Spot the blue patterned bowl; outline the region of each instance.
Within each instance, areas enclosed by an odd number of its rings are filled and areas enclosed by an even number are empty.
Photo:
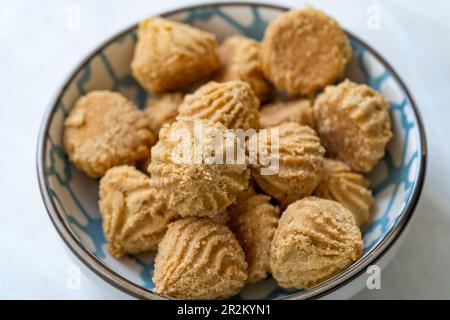
[[[118,90],[141,106],[145,104],[147,94],[130,75],[130,64],[136,39],[136,24],[102,44],[78,66],[58,92],[44,119],[39,139],[37,157],[39,182],[44,201],[52,221],[63,239],[79,259],[108,282],[137,297],[155,299],[161,297],[152,291],[153,255],[149,254],[129,256],[121,260],[113,259],[106,250],[97,204],[97,182],[80,173],[68,162],[61,146],[61,139],[64,119],[77,98],[89,91],[100,89]],[[276,282],[270,278],[257,284],[245,287],[236,299],[268,299],[285,298],[292,299],[315,298],[327,296],[341,298],[353,294],[364,285],[363,277],[367,268],[374,264],[384,266],[387,252],[392,250],[393,245],[405,231],[421,192],[425,170],[426,148],[424,132],[419,114],[406,87],[393,70],[380,55],[359,39],[350,34],[351,44],[355,54],[348,71],[347,77],[357,82],[365,82],[389,99],[392,107],[391,112],[395,137],[390,143],[386,155],[371,174],[376,202],[372,223],[363,230],[365,244],[363,256],[351,266],[331,279],[311,289],[300,291],[285,290],[277,286]],[[216,34],[219,40],[234,34],[242,34],[260,40],[268,22],[287,9],[276,6],[252,4],[232,4],[228,3],[190,7],[163,14],[167,18],[182,21]],[[344,291],[357,282],[359,287]]]

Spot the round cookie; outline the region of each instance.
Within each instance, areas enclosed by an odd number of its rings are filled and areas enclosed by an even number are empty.
[[[266,30],[261,46],[260,60],[264,74],[280,91],[286,91],[292,95],[312,95],[321,90],[327,85],[331,84],[342,76],[351,57],[351,49],[348,38],[345,33],[336,21],[321,11],[310,8],[302,10],[292,10],[285,13],[270,23]]]
[[[267,129],[267,135],[262,131],[250,138],[248,145],[250,162],[252,167],[252,174],[259,187],[265,192],[281,202],[282,206],[285,206],[312,193],[318,184],[321,178],[323,167],[323,156],[325,152],[315,131],[307,126],[302,126],[297,123],[291,122],[283,123],[279,126]],[[267,160],[261,158],[268,154],[268,159],[272,161],[266,164]],[[269,168],[273,168],[272,172],[263,172]],[[254,158],[256,153],[256,161]]]
[[[229,129],[241,129],[246,130],[251,128],[258,129],[258,116],[259,102],[249,84],[238,80],[221,83],[212,81],[204,85],[191,94],[186,95],[183,102],[179,108],[179,115],[176,119],[192,119],[209,120],[212,122],[219,122]]]
[[[311,102],[307,99],[290,99],[288,100],[280,100],[264,106],[259,110],[259,123],[261,128],[267,128],[277,126],[286,122],[295,122],[301,125],[306,125],[312,128],[315,128],[315,121]]]
[[[154,133],[158,134],[161,127],[165,124],[174,122],[178,113],[178,106],[182,103],[183,99],[183,94],[179,92],[164,94],[158,97],[151,98],[147,101],[147,105],[144,111],[149,121],[149,125]]]
[[[134,104],[118,93],[109,91],[93,91],[78,99],[64,122],[64,131],[63,136],[64,148],[69,159],[75,166],[91,177],[102,177],[107,170],[115,166],[125,164],[134,165],[137,161],[145,159],[149,154],[149,149],[155,141],[155,137],[149,127],[148,122]]]
[[[235,237],[227,227],[216,223],[207,218],[194,218],[190,217],[171,223],[164,237],[160,243],[155,261],[153,280],[156,292],[177,299],[225,299],[236,295],[244,285],[247,278],[245,256]]]
[[[363,244],[360,231],[351,212],[340,204],[334,201],[312,197],[307,197],[290,205],[282,215],[279,221],[279,225],[272,242],[270,261],[273,276],[282,287],[289,288],[308,288],[319,284],[343,270],[359,258],[362,252]]]
[[[254,194],[243,200],[238,199],[237,203],[228,208],[230,219],[229,226],[244,250],[248,266],[247,270],[248,276],[247,283],[254,283],[264,279],[270,271],[270,253],[271,241],[278,224],[279,212],[279,208],[270,204],[270,197],[259,194]]]
[[[338,85],[328,86],[322,94],[315,100],[314,110],[319,136],[328,153],[332,158],[336,157],[348,164],[354,170],[360,172],[369,172],[384,154],[386,146],[392,136],[389,112],[389,103],[376,91],[364,84],[359,84],[346,80]]]
[[[261,69],[259,58],[260,44],[256,41],[241,35],[235,35],[225,39],[219,48],[219,55],[221,63],[221,67],[215,77],[215,80],[219,82],[224,82],[234,80],[241,80],[249,83],[259,100],[262,102],[266,101],[271,95],[272,88],[269,82],[265,79]]]
[[[125,253],[129,253],[133,254],[156,249],[159,242],[166,231],[168,224],[175,218],[166,212],[164,201],[155,188],[152,187],[150,179],[145,174],[130,166],[118,166],[108,170],[100,181],[99,188],[99,208],[101,216],[103,220],[103,229],[105,237],[108,242],[108,250],[110,254],[117,258],[122,257]]]
[[[214,159],[209,159],[207,155],[217,154],[221,152],[225,157],[227,148],[238,146],[239,141],[235,135],[227,132],[226,128],[220,123],[212,123],[208,121],[190,121],[186,120],[163,126],[159,135],[159,141],[151,150],[152,158],[148,170],[151,175],[153,184],[166,195],[168,208],[181,216],[212,217],[225,211],[226,207],[234,203],[239,193],[247,188],[250,174],[246,164],[221,164]],[[216,145],[216,135],[224,135],[228,134],[228,144]],[[201,159],[202,151],[205,156]]]
[[[150,92],[157,94],[185,89],[205,79],[218,69],[220,64],[218,55],[216,51],[217,47],[215,36],[212,34],[181,23],[161,18],[151,18],[141,22],[138,29],[138,40],[131,65],[132,74],[144,88]]]
[[[340,203],[352,212],[354,216],[357,225],[361,228],[365,226],[369,220],[370,216],[370,209],[374,203],[374,199],[372,193],[369,189],[369,181],[362,175],[351,171],[351,169],[345,164],[338,160],[325,159],[324,164],[324,169],[321,181],[314,192],[314,195],[319,197],[336,201]]]

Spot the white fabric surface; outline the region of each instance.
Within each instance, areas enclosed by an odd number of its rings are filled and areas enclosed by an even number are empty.
[[[112,287],[98,285],[89,271],[84,268],[78,290],[67,284],[74,261],[49,220],[38,189],[35,166],[36,141],[39,127],[45,108],[61,83],[78,62],[104,39],[142,18],[184,5],[208,1],[188,0],[152,1],[146,0],[124,1],[51,0],[43,1],[0,1],[0,201],[0,298],[49,298],[66,299],[71,298],[90,299],[129,298]],[[325,10],[339,20],[346,28],[367,41],[383,54],[399,73],[409,87],[421,111],[427,132],[429,153],[426,183],[411,231],[397,255],[382,273],[381,290],[365,290],[354,298],[450,298],[450,210],[448,205],[450,182],[450,150],[448,143],[450,136],[450,18],[450,2],[445,0],[421,1],[391,0],[387,1],[347,0],[343,1],[311,0],[312,4]],[[381,24],[379,29],[367,28],[368,7],[375,4],[380,10]],[[303,2],[296,0],[275,1],[290,6],[302,6]],[[75,10],[80,12],[79,29],[71,19]]]

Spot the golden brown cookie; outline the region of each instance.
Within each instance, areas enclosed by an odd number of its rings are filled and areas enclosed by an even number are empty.
[[[258,116],[259,102],[249,84],[239,80],[220,83],[212,81],[204,85],[191,94],[186,95],[183,102],[179,108],[179,115],[177,119],[196,119],[209,120],[213,122],[219,122],[229,129],[241,129],[246,130],[251,128],[258,129]]]
[[[126,166],[119,166],[109,169],[100,181],[99,190],[99,208],[101,216],[103,220],[103,229],[105,237],[108,242],[108,251],[115,257],[120,258],[126,253],[133,254],[156,249],[165,232],[169,223],[175,218],[167,213],[163,199],[151,184],[150,178],[133,167],[124,165]]]
[[[360,231],[350,211],[337,202],[315,197],[307,197],[290,205],[282,215],[279,221],[279,225],[272,242],[270,261],[273,276],[282,287],[289,288],[309,288],[322,282],[343,270],[359,258],[362,252],[363,244]]]
[[[318,132],[322,142],[330,156],[336,157],[345,162],[354,170],[360,172],[369,172],[384,154],[386,146],[392,136],[389,112],[389,103],[376,91],[364,84],[359,84],[346,80],[338,85],[328,86],[322,94],[315,100],[314,109]]]
[[[174,93],[164,94],[158,97],[153,97],[148,100],[147,105],[144,111],[149,120],[150,126],[154,133],[158,134],[161,127],[165,124],[174,122],[176,117],[178,114],[178,108],[183,100],[183,94],[179,92]]]
[[[325,152],[315,131],[309,127],[292,122],[283,123],[279,126],[267,129],[267,135],[262,131],[250,138],[248,146],[250,159],[252,167],[252,174],[259,187],[265,192],[280,201],[284,207],[285,206],[312,193],[318,184],[321,178],[323,167],[323,156]],[[257,150],[258,161],[253,160],[252,150]],[[273,174],[267,174],[263,171],[274,167]],[[268,154],[270,163],[263,157]]]
[[[254,283],[264,279],[270,271],[270,249],[272,239],[278,224],[279,212],[278,207],[271,205],[269,196],[256,194],[242,201],[238,200],[236,204],[230,206],[228,210],[230,218],[229,226],[237,238],[245,253],[248,266],[247,272],[248,276],[247,283]]]
[[[155,94],[175,91],[185,89],[205,79],[219,68],[220,64],[217,52],[217,43],[214,35],[210,33],[194,28],[188,25],[161,18],[151,18],[141,22],[138,29],[138,40],[131,65],[133,75],[145,89]]]
[[[270,97],[272,88],[269,82],[265,79],[261,69],[259,58],[260,44],[256,41],[241,35],[235,35],[225,39],[219,48],[219,55],[221,63],[221,67],[215,77],[215,80],[219,82],[224,82],[234,80],[241,80],[249,83],[258,98],[262,103]]]
[[[198,155],[221,153],[226,156],[226,149],[229,145],[216,146],[216,134],[226,134],[226,128],[219,123],[213,123],[206,121],[178,121],[170,125],[166,125],[161,129],[158,143],[151,149],[152,159],[148,169],[151,174],[153,184],[165,194],[169,209],[184,217],[186,216],[211,217],[223,212],[230,204],[234,203],[238,194],[247,188],[250,174],[244,160],[243,164],[220,164],[214,159],[210,159],[206,156],[202,158]],[[235,135],[230,133],[229,142],[234,149],[238,142]],[[201,130],[202,134],[198,134]]]
[[[155,143],[155,137],[151,131],[145,118],[134,104],[118,93],[109,91],[93,91],[78,99],[65,121],[63,137],[65,150],[70,160],[78,168],[91,177],[102,177],[108,169],[118,165],[128,164],[133,166],[137,161],[145,159],[148,155],[150,147]]]
[[[315,122],[311,102],[307,99],[291,99],[287,100],[280,100],[264,106],[259,110],[259,123],[261,128],[274,127],[286,122],[295,122],[301,125],[306,125],[312,128],[315,128]]]
[[[336,201],[340,203],[353,213],[357,225],[361,228],[365,226],[369,220],[370,216],[370,210],[374,202],[371,191],[368,189],[370,184],[366,178],[360,174],[351,171],[351,169],[345,164],[338,160],[325,159],[324,164],[324,169],[321,181],[313,194],[319,197]]]
[[[260,56],[262,68],[265,75],[279,90],[286,91],[292,95],[312,95],[321,90],[327,85],[331,84],[342,76],[351,56],[351,49],[348,38],[345,33],[336,21],[322,12],[309,7],[303,10],[292,10],[285,13],[270,23],[266,30],[261,46],[261,52]]]
[[[245,256],[235,237],[227,227],[216,223],[207,218],[190,218],[182,219],[170,224],[166,234],[160,243],[155,261],[155,268],[153,278],[156,292],[177,299],[225,299],[237,294],[244,285],[247,278]]]

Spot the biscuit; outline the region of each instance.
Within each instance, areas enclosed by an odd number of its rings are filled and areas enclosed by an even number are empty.
[[[148,100],[146,108],[145,107],[144,112],[147,117],[149,121],[149,125],[154,133],[158,134],[161,127],[165,124],[174,122],[176,117],[178,114],[178,108],[183,100],[183,94],[179,92],[174,93],[164,94],[158,97],[151,98]]]
[[[145,89],[152,93],[156,94],[182,90],[204,80],[219,68],[220,64],[217,52],[217,43],[214,35],[181,23],[161,18],[151,18],[141,22],[138,29],[138,40],[131,65],[132,74]]]
[[[283,123],[279,126],[267,129],[268,134],[265,137],[264,132],[260,132],[250,138],[248,146],[252,169],[252,174],[259,187],[265,192],[281,202],[282,206],[285,206],[312,193],[318,184],[321,178],[323,167],[323,157],[325,152],[315,131],[309,127],[292,122]],[[268,158],[272,160],[272,164],[263,163],[260,158],[268,153]],[[274,169],[274,174],[266,174],[262,170],[272,166]],[[258,160],[253,160],[252,149],[257,155]],[[275,138],[278,129],[278,139]],[[278,168],[275,166],[278,158]],[[273,133],[275,140],[270,137]]]
[[[311,102],[307,99],[290,99],[288,100],[280,100],[264,106],[259,110],[259,123],[261,128],[274,127],[286,122],[295,122],[301,125],[305,125],[315,129],[315,122]]]
[[[338,160],[325,159],[324,164],[324,169],[321,181],[314,192],[317,197],[333,200],[339,202],[353,213],[357,225],[361,228],[365,226],[369,220],[370,216],[370,210],[374,203],[374,199],[370,190],[369,189],[369,181],[362,175],[351,171],[351,169],[345,164]]]
[[[315,100],[314,110],[319,136],[329,155],[334,158],[338,158],[346,163],[354,170],[360,172],[369,172],[384,155],[386,146],[392,136],[388,101],[380,94],[366,85],[356,83],[346,80],[338,85],[328,86],[322,94]]]
[[[204,85],[191,94],[186,95],[184,100],[179,109],[179,115],[176,119],[196,119],[209,120],[212,122],[219,122],[229,129],[241,129],[246,130],[251,128],[258,129],[258,116],[259,102],[249,84],[238,80],[221,83],[212,81]]]
[[[219,82],[225,82],[233,80],[241,80],[249,83],[259,100],[263,102],[270,98],[272,88],[270,84],[265,78],[262,72],[259,58],[260,44],[255,40],[239,35],[235,35],[225,39],[219,48],[219,55],[221,63],[221,67],[215,77],[215,80]]]
[[[190,121],[186,120],[163,126],[159,135],[159,141],[151,150],[152,158],[148,170],[151,175],[153,184],[164,193],[167,199],[168,208],[181,216],[212,217],[222,212],[235,201],[239,193],[247,188],[250,174],[246,164],[222,164],[215,161],[210,162],[206,156],[202,159],[198,158],[199,154],[210,154],[219,153],[226,154],[226,148],[238,146],[238,141],[235,135],[231,133],[228,140],[229,145],[216,146],[216,135],[226,135],[226,129],[222,124],[205,121]],[[201,130],[202,134],[198,134]]]
[[[166,231],[168,225],[175,217],[167,213],[163,199],[151,184],[150,178],[133,167],[124,165],[126,166],[119,166],[109,169],[100,181],[99,188],[99,208],[101,216],[103,220],[103,229],[108,245],[107,247],[110,254],[117,258],[121,257],[127,253],[133,254],[156,249],[159,242]]]
[[[270,271],[270,249],[272,239],[278,224],[279,212],[278,207],[271,205],[269,201],[271,197],[264,195],[256,194],[249,197],[245,196],[244,199],[229,207],[228,210],[230,218],[229,226],[244,250],[248,267],[247,271],[248,275],[247,283],[254,283],[264,279]]]
[[[166,234],[160,243],[155,262],[155,268],[153,278],[156,292],[177,299],[225,299],[236,295],[244,285],[247,278],[245,256],[235,237],[227,227],[216,223],[207,218],[196,218],[190,217],[182,219],[170,224]]]
[[[279,221],[279,225],[272,242],[271,250],[270,263],[273,276],[282,287],[289,288],[309,288],[322,282],[343,270],[359,258],[362,252],[363,244],[360,231],[350,211],[337,202],[315,197],[307,197],[290,205],[282,215]]]
[[[149,127],[148,122],[139,110],[121,94],[109,91],[93,91],[78,99],[65,121],[63,137],[64,147],[70,161],[78,168],[91,177],[101,177],[112,167],[125,164],[134,165],[137,161],[145,159],[149,154],[149,149],[155,142],[155,137]]]
[[[345,33],[336,21],[321,11],[309,8],[302,10],[292,10],[283,14],[268,25],[261,45],[260,58],[263,71],[266,77],[275,85],[278,90],[285,91],[292,95],[305,95],[310,96],[321,90],[326,86],[333,83],[342,76],[351,57],[351,49],[348,38]]]

